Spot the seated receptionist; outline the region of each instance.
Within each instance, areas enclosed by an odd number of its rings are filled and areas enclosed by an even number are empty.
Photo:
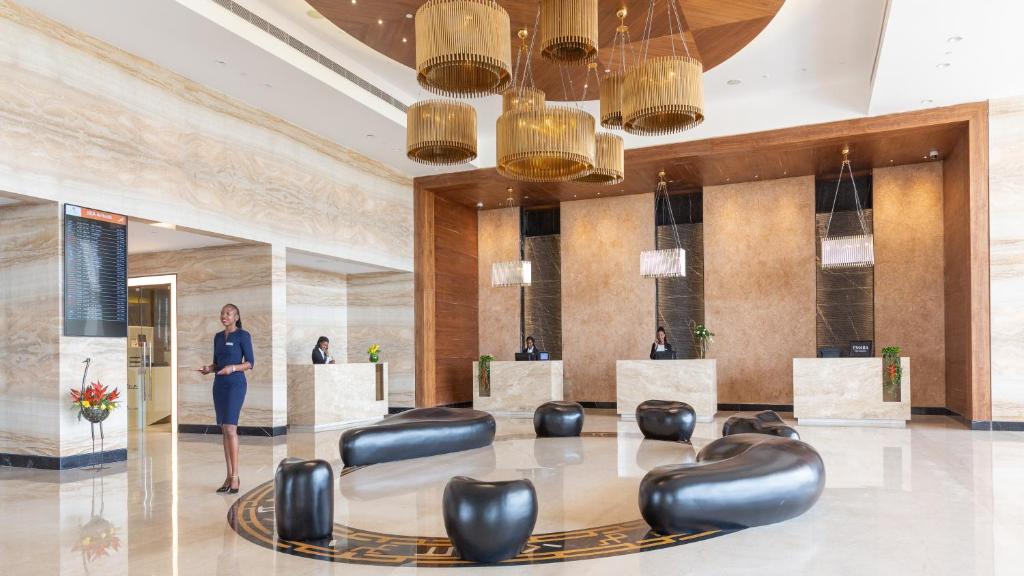
[[[329,352],[329,339],[322,335],[318,340],[316,347],[312,350],[312,360],[313,364],[335,364],[335,361]]]
[[[536,354],[538,351],[535,345],[534,337],[528,336],[525,341],[525,345],[522,351],[524,353],[532,354]]]
[[[673,350],[672,345],[668,342],[666,333],[664,327],[658,327],[656,334],[656,340],[652,345],[650,353],[650,359],[655,359],[656,352],[672,352]]]

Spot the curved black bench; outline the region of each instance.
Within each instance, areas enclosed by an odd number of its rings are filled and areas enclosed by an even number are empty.
[[[451,478],[443,493],[443,514],[446,531],[460,557],[466,560],[485,563],[492,563],[515,557],[522,551],[534,528],[538,513],[536,490],[529,479],[495,482],[485,482],[462,476]]]
[[[334,504],[334,476],[330,464],[323,460],[303,460],[295,458],[286,458],[279,463],[274,478],[275,517],[278,536],[284,540],[311,541],[328,540],[332,537]]]
[[[766,410],[753,415],[735,415],[725,421],[722,431],[722,436],[745,433],[756,433],[788,438],[796,440],[800,439],[798,432],[787,424],[773,410]]]
[[[823,491],[825,480],[825,469],[820,455],[809,445],[801,441],[758,434],[736,434],[715,440],[697,454],[697,464],[675,464],[652,469],[641,481],[638,500],[642,516],[655,531],[665,534],[716,529],[731,529],[776,523],[801,515],[813,506]]]
[[[435,407],[415,409],[389,416],[374,424],[345,430],[338,443],[343,464],[347,467],[423,457],[484,447],[492,444],[495,433],[495,421],[492,415],[486,412],[471,409]]]
[[[684,402],[660,400],[647,400],[638,405],[635,414],[638,425],[645,438],[657,440],[689,442],[696,424],[696,413],[692,406]]]
[[[534,424],[535,432],[538,437],[566,437],[579,436],[582,430],[584,421],[584,411],[582,405],[576,402],[562,401],[549,401],[539,406],[534,413]]]

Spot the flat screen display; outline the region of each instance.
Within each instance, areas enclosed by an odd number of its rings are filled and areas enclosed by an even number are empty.
[[[124,216],[66,204],[64,215],[64,335],[92,337],[127,337],[127,220]]]

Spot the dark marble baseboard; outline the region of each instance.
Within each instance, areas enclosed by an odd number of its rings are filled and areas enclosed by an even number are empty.
[[[617,402],[584,401],[579,401],[578,403],[585,408],[598,409],[617,409]]]
[[[287,435],[287,426],[266,427],[256,426],[237,426],[237,433],[242,436],[258,436],[273,437]],[[218,435],[221,433],[219,425],[187,424],[178,424],[178,433],[203,434],[214,434]]]
[[[777,412],[793,412],[793,404],[771,404],[749,403],[718,403],[718,412],[758,412],[766,410],[771,410]]]
[[[950,416],[957,414],[945,407],[911,407],[911,415],[927,415]]]
[[[33,455],[0,453],[0,465],[14,467],[53,470],[65,470],[107,463],[127,461],[127,448],[93,453],[88,453],[62,457]]]

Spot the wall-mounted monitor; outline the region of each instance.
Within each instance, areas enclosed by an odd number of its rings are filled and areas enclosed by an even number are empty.
[[[126,216],[65,204],[64,219],[64,279],[63,288],[64,310],[64,336],[127,337],[127,221]]]

